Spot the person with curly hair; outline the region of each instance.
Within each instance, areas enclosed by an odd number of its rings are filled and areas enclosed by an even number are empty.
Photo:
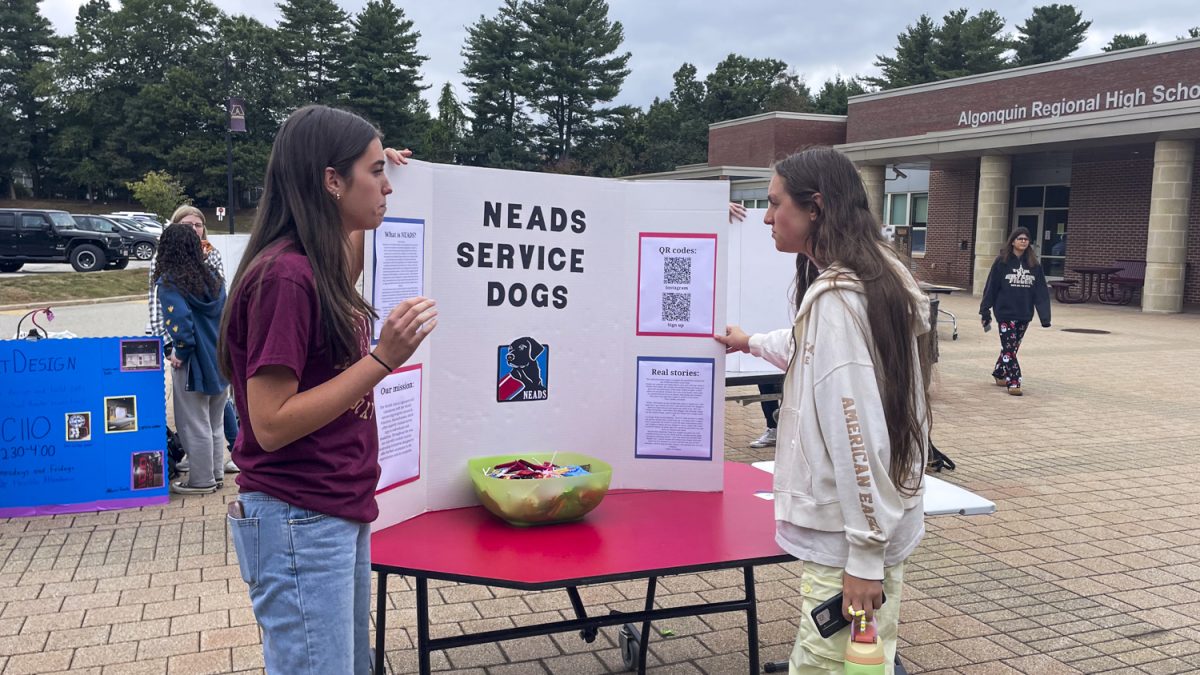
[[[200,237],[190,224],[174,223],[163,232],[156,256],[153,278],[165,328],[174,346],[170,361],[173,368],[172,387],[175,424],[189,459],[190,468],[187,479],[172,481],[170,491],[181,494],[208,494],[224,486],[224,419],[228,382],[220,372],[216,355],[220,322],[226,299],[223,282],[206,263]]]

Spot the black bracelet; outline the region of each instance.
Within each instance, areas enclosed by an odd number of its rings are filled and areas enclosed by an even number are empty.
[[[369,352],[369,355],[383,367],[386,369],[389,374],[395,370],[387,364],[373,352]]]

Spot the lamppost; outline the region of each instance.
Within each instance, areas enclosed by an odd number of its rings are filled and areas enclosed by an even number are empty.
[[[233,57],[227,54],[224,61],[226,86],[231,95],[226,100],[227,123],[226,128],[227,188],[227,214],[229,218],[229,234],[235,234],[235,192],[233,170],[232,134],[235,132],[242,133],[246,132],[245,107],[244,99],[232,96],[231,62]]]

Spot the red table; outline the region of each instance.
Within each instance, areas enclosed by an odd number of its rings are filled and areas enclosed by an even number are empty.
[[[624,656],[644,674],[651,620],[737,611],[747,613],[749,673],[759,671],[757,622],[753,567],[793,560],[776,545],[773,503],[753,495],[757,491],[771,491],[772,476],[747,465],[726,461],[724,492],[620,491],[610,493],[597,509],[580,522],[521,529],[506,525],[479,506],[428,513],[372,534],[372,567],[378,574],[375,673],[384,673],[387,576],[394,574],[413,576],[416,582],[419,672],[429,674],[431,651],[576,630],[590,643],[600,627],[624,625],[622,644],[630,646]],[[435,579],[527,590],[566,589],[570,597],[577,619],[435,639],[429,637],[427,580]],[[743,568],[745,599],[656,609],[653,604],[658,577],[731,568]],[[645,611],[588,617],[577,590],[577,586],[647,578]],[[632,627],[641,621],[640,632]]]

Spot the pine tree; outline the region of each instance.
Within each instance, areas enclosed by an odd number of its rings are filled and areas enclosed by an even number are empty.
[[[452,163],[459,163],[467,124],[467,119],[462,107],[455,96],[451,84],[447,82],[443,85],[437,103],[438,111],[437,116],[430,125],[424,143],[423,158],[433,162]]]
[[[338,77],[341,72],[341,59],[349,39],[348,16],[333,0],[282,0],[277,6],[283,15],[277,29],[282,39],[284,65],[291,70],[298,82],[299,104],[319,103],[335,105],[339,86]]]
[[[477,22],[468,27],[468,35],[462,51],[465,61],[462,71],[470,97],[466,105],[471,117],[471,130],[463,160],[469,164],[505,168],[532,168],[535,164],[535,155],[530,146],[531,121],[526,109],[525,92],[529,89],[528,40],[517,0],[505,0],[496,16],[491,18],[481,16]]]
[[[416,52],[420,35],[393,0],[370,0],[353,21],[353,31],[345,55],[342,87],[346,104],[378,126],[390,142],[422,151],[418,144],[428,125],[428,119],[418,102],[425,87],[421,82],[420,67],[429,58]]]
[[[1005,68],[1008,64],[1003,54],[1010,48],[1010,40],[1003,32],[1005,23],[1003,18],[994,10],[982,10],[974,16],[968,16],[968,10],[964,8],[950,11],[943,19],[942,23],[934,32],[934,41],[931,52],[933,67],[939,79],[946,79],[981,73],[991,72]]]
[[[669,171],[677,166],[704,162],[707,154],[708,119],[705,107],[706,92],[704,83],[697,80],[697,68],[690,63],[685,63],[673,74],[674,86],[667,100],[654,99],[645,114],[631,119],[640,129],[640,149],[639,170],[647,172]]]
[[[551,162],[568,160],[580,137],[610,112],[596,105],[611,102],[619,93],[628,71],[629,52],[617,55],[624,38],[622,23],[609,21],[607,0],[532,0],[522,7],[522,16],[528,32],[528,58],[530,69],[528,96],[531,107],[544,118],[537,126],[545,154]]]
[[[1055,61],[1068,57],[1077,50],[1084,40],[1092,21],[1083,21],[1081,13],[1071,5],[1053,4],[1034,8],[1032,14],[1017,30],[1019,35],[1015,44],[1016,53],[1015,64],[1021,66]]]
[[[705,79],[705,109],[708,122],[716,122],[748,116],[776,110],[802,111],[807,109],[809,93],[807,88],[794,73],[790,72],[786,63],[775,59],[753,59],[730,53]]]
[[[816,96],[813,101],[813,112],[823,114],[846,115],[848,110],[848,98],[867,92],[855,76],[845,80],[839,75],[835,75],[834,79],[826,81]]]
[[[1116,34],[1107,45],[1101,48],[1103,52],[1111,52],[1136,47],[1146,46],[1154,44],[1148,37],[1147,33],[1140,33],[1138,34]]]
[[[881,76],[862,78],[868,84],[885,89],[895,88],[935,81],[939,79],[933,61],[933,54],[935,35],[935,24],[929,16],[922,14],[915,25],[908,25],[905,31],[897,36],[897,46],[893,57],[877,55],[874,65],[881,69]]]
[[[44,195],[43,183],[53,130],[50,121],[50,112],[45,90],[53,82],[49,69],[60,40],[54,36],[49,21],[39,13],[37,0],[8,0],[0,6],[0,101],[4,102],[0,107],[0,180],[7,183],[7,195],[15,197],[15,169],[22,169],[31,177],[34,195]]]

